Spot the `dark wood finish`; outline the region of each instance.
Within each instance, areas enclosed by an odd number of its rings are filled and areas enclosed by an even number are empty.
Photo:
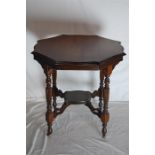
[[[65,102],[74,103],[75,104],[79,104],[87,102],[90,102],[91,98],[91,93],[88,91],[66,91],[64,96]]]
[[[64,35],[56,37],[40,40],[39,39],[38,43],[35,47],[34,53],[35,52],[39,53],[49,58],[57,63],[67,62],[74,62],[72,63],[78,62],[95,63],[102,62],[102,61],[114,56],[122,54],[123,48],[118,41],[115,41],[97,36],[92,36],[74,35]]]
[[[56,116],[63,113],[64,111],[70,104],[69,102],[64,102],[62,106],[60,107],[62,108],[57,108],[56,111]]]
[[[95,90],[92,94],[91,92],[91,97],[94,98],[99,96],[99,90]]]
[[[56,112],[56,105],[57,107],[56,98],[58,90],[57,86],[56,85],[57,71],[54,69],[52,69],[52,78],[53,82],[52,91],[53,102],[54,112]]]
[[[103,70],[100,70],[100,86],[98,90],[99,92],[99,107],[100,115],[102,113],[103,109],[103,86],[104,74]]]
[[[71,35],[63,35],[55,37],[41,40],[36,43],[33,53],[35,61],[36,59],[40,63],[44,70],[46,77],[46,90],[47,108],[46,117],[48,128],[47,135],[50,135],[52,132],[52,123],[58,115],[63,113],[66,108],[71,104],[75,104],[80,103],[84,104],[90,109],[92,113],[96,114],[101,120],[103,125],[102,133],[104,138],[107,131],[107,124],[109,120],[108,104],[109,98],[109,93],[110,87],[109,89],[110,76],[113,70],[118,63],[122,60],[124,55],[123,48],[120,43],[120,42],[104,38],[97,36]],[[63,93],[60,89],[57,88],[56,84],[57,74],[57,70],[100,70],[100,84],[99,89],[93,92],[85,91],[67,91]],[[98,108],[94,108],[91,102],[91,98],[95,97],[99,97],[99,103]],[[60,108],[57,108],[57,104],[56,97],[59,96],[64,98],[64,102]],[[52,77],[52,88],[51,85],[51,75]]]
[[[103,124],[103,128],[102,131],[103,137],[106,135],[107,131],[107,123],[109,120],[108,104],[109,100],[109,91],[110,87],[109,89],[110,77],[109,79],[111,72],[112,74],[113,67],[114,66],[110,65],[104,70],[101,70],[100,73],[100,80],[101,78],[100,88],[101,89],[100,93],[101,91],[100,96],[101,94],[100,98],[102,98],[101,101],[101,103],[103,99],[104,103],[103,110],[101,112],[101,120]],[[104,79],[104,83],[103,82]],[[104,86],[102,85],[104,84]]]
[[[99,117],[100,117],[100,109],[98,108],[94,108],[92,104],[90,103],[92,102],[86,102],[85,104],[90,110],[90,111]]]
[[[120,61],[125,54],[124,52],[123,54],[123,48],[120,44],[120,42],[104,38],[97,36],[93,36],[73,35],[64,35],[60,36],[46,39],[40,40],[38,42],[35,46],[34,51],[31,53],[33,54],[35,59],[39,61],[39,63],[46,64],[58,70],[98,70],[107,66],[109,62],[114,64]]]
[[[51,67],[50,69],[48,65],[44,65],[44,70],[46,77],[46,94],[47,106],[46,119],[48,127],[47,135],[50,135],[52,132],[52,123],[54,119],[54,112],[52,111],[52,107],[51,103],[53,94],[51,86],[51,77],[53,69],[52,71]]]

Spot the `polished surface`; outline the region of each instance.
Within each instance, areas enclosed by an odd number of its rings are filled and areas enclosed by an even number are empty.
[[[63,113],[66,108],[71,104],[76,103],[74,104],[83,103],[90,109],[90,111],[94,114],[98,116],[102,122],[102,136],[105,137],[107,130],[107,124],[110,117],[108,109],[108,105],[110,92],[110,76],[113,70],[118,63],[123,60],[124,53],[123,52],[123,48],[118,41],[114,41],[96,36],[72,35],[63,35],[56,37],[37,41],[39,42],[35,46],[33,54],[35,59],[40,63],[44,70],[46,77],[46,94],[47,106],[46,119],[48,128],[47,133],[48,136],[52,134],[53,130],[52,125],[55,119],[58,115]],[[100,70],[100,84],[99,88],[92,93],[88,91],[78,91],[80,90],[62,92],[57,86],[56,82],[57,80],[57,70]],[[99,97],[98,109],[91,104],[91,98],[95,97]],[[64,98],[64,102],[60,108],[57,107],[57,96]],[[77,76],[81,76],[78,73]]]
[[[48,58],[57,63],[70,62],[72,62],[77,63],[75,62],[84,63],[100,63],[100,62],[113,57],[116,56],[120,56],[125,55],[123,52],[123,48],[120,44],[120,42],[104,38],[98,36],[94,36],[74,35],[61,35],[61,36],[40,40],[39,40],[34,49],[33,55],[34,54],[39,54]]]

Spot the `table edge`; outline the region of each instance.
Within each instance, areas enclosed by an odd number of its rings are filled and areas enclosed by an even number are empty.
[[[88,62],[70,62],[66,61],[65,63],[65,61],[57,62],[54,60],[35,51],[34,51],[30,53],[33,54],[35,60],[36,60],[42,65],[46,65],[44,64],[51,66],[51,68],[54,68],[58,70],[98,70],[105,67],[109,64],[114,64],[118,63],[118,62],[123,60],[123,56],[124,56],[127,54],[123,52],[119,54],[118,54],[107,59],[103,60],[99,62],[92,61]]]

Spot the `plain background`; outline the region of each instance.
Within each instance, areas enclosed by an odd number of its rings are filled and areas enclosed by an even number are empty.
[[[39,63],[34,60],[32,54],[30,54],[33,50],[34,45],[36,44],[37,40],[61,34],[84,34],[89,35],[93,34],[98,35],[103,37],[121,41],[121,42],[124,47],[124,51],[127,55],[122,62],[121,61],[114,70],[111,77],[111,88],[110,101],[129,101],[128,94],[128,50],[129,52],[128,43],[128,0],[87,0],[65,0],[65,3],[61,1],[55,0],[27,0],[27,13],[26,50],[27,64],[26,62],[27,67],[26,68],[27,100],[38,99],[45,99],[45,76],[41,67]],[[90,71],[72,71],[58,71],[57,82],[58,88],[62,89],[63,91],[68,90],[88,90],[92,91],[99,88],[99,72],[97,71],[92,72]]]
[[[26,14],[26,1],[16,0],[10,1],[8,6],[8,1],[2,1],[0,11],[1,27],[0,31],[1,35],[0,39],[1,45],[1,56],[0,67],[2,75],[0,80],[1,102],[0,114],[1,128],[0,136],[1,144],[3,144],[0,150],[0,154],[18,154],[16,155],[26,154],[26,115],[25,111],[26,107],[25,105],[26,101],[26,74],[25,70],[26,66],[26,59],[25,54],[26,44],[26,20],[25,22]],[[129,70],[130,88],[129,86],[130,93],[129,97],[130,101],[130,155],[140,154],[142,155],[151,154],[155,154],[154,143],[155,132],[154,117],[154,94],[155,76],[153,73],[153,66],[155,66],[154,55],[154,40],[155,28],[154,16],[155,12],[154,5],[154,0],[143,1],[139,0],[130,0],[130,38],[130,65]],[[147,125],[143,125],[145,121]]]

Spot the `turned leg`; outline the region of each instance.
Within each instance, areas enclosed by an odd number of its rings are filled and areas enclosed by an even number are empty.
[[[45,65],[44,67],[44,71],[46,76],[46,94],[47,106],[46,119],[48,127],[47,134],[48,135],[50,135],[52,132],[52,123],[55,117],[55,115],[53,111],[52,110],[52,104],[51,106],[52,99],[53,89],[51,87],[51,76],[53,71],[50,67],[49,69],[49,66]]]
[[[56,98],[58,91],[56,84],[57,75],[57,71],[54,69],[52,69],[52,79],[53,83],[52,92],[53,103],[54,113],[56,113],[57,107]]]
[[[103,111],[103,86],[104,74],[103,70],[100,70],[100,86],[98,90],[99,94],[99,114],[101,115]]]
[[[100,96],[100,102],[99,102],[100,104],[98,105],[100,105],[101,113],[100,117],[103,124],[103,127],[102,132],[104,138],[107,132],[107,124],[109,120],[108,104],[109,100],[109,90],[110,90],[109,86],[110,80],[109,78],[112,71],[112,66],[108,66],[107,69],[103,70],[100,71],[100,90],[99,88]],[[102,109],[100,103],[101,101],[103,103],[103,107]],[[103,102],[104,100],[104,103]]]
[[[110,83],[109,76],[107,75],[105,76],[104,85],[105,83],[103,90],[103,98],[104,102],[103,111],[101,115],[101,119],[103,123],[103,127],[102,131],[103,137],[106,135],[107,131],[107,123],[109,120],[108,104],[109,100],[109,81]]]

